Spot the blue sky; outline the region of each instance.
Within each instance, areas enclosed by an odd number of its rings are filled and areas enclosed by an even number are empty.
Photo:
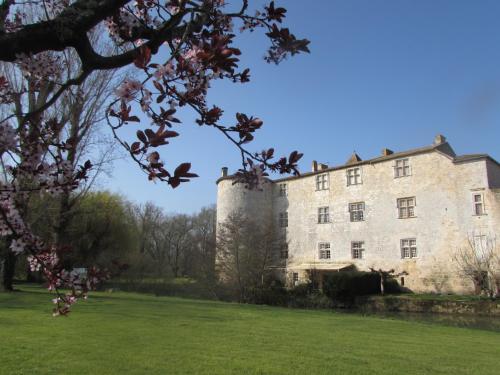
[[[297,56],[277,66],[267,64],[262,60],[268,43],[262,34],[242,35],[236,45],[242,49],[241,65],[251,69],[252,81],[246,84],[216,83],[209,94],[209,101],[222,107],[227,121],[232,125],[237,111],[261,117],[265,124],[249,148],[255,151],[274,146],[279,155],[295,150],[305,153],[300,165],[302,171],[309,171],[312,159],[333,165],[343,164],[354,150],[364,159],[377,156],[384,147],[399,151],[431,144],[435,135],[441,133],[445,135],[457,153],[488,153],[499,161],[500,110],[500,1],[494,0],[315,0],[311,1],[275,1],[288,9],[286,25],[299,37],[307,37],[311,42],[311,54]],[[222,166],[228,166],[232,172],[239,167],[239,155],[236,149],[212,129],[195,125],[192,115],[184,112],[179,115],[183,122],[177,130],[182,134],[161,152],[163,159],[170,167],[189,160],[200,177],[173,190],[165,184],[149,182],[129,160],[115,162],[112,178],[100,185],[139,203],[151,200],[168,211],[191,213],[216,201],[216,181]]]

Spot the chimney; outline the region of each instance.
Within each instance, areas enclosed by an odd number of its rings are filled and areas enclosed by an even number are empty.
[[[442,144],[446,142],[446,137],[442,136],[444,135],[438,134],[434,139],[434,145],[438,145]]]
[[[312,163],[312,172],[316,172],[318,169],[318,164],[316,160],[313,160]]]
[[[221,175],[223,177],[227,177],[228,175],[228,167],[222,167],[221,172],[222,172]]]
[[[328,169],[328,165],[323,163],[319,163],[319,170],[324,170]]]
[[[382,156],[386,156],[390,155],[394,153],[393,151],[387,148],[383,148],[385,149],[382,149]]]

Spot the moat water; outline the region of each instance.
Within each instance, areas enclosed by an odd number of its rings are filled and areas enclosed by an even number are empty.
[[[389,312],[387,313],[364,313],[365,316],[372,316],[390,319],[394,319],[405,320],[429,324],[433,324],[465,328],[476,329],[500,332],[500,317],[492,317],[468,315],[448,314],[413,313],[399,312]],[[355,312],[351,313],[360,314]]]

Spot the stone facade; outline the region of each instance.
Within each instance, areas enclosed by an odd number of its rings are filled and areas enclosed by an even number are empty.
[[[233,210],[241,210],[261,223],[272,219],[276,225],[276,239],[283,245],[276,251],[278,257],[288,247],[288,259],[277,260],[277,268],[281,268],[289,283],[305,281],[311,269],[320,273],[337,271],[354,266],[359,270],[380,269],[408,273],[398,280],[406,287],[416,292],[472,292],[473,284],[460,275],[458,267],[453,259],[457,249],[468,245],[469,240],[500,237],[500,164],[485,154],[457,156],[443,136],[438,136],[431,146],[395,153],[384,148],[382,156],[364,161],[354,154],[345,165],[331,167],[313,162],[313,171],[297,176],[268,181],[262,191],[248,191],[240,184],[234,184],[227,172],[218,180],[217,219],[219,225]],[[280,227],[280,218],[287,213],[287,227]]]

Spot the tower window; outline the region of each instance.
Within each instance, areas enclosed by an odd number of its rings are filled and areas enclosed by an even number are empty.
[[[288,227],[288,212],[284,211],[286,212],[281,212],[279,215],[279,223],[280,227]]]

